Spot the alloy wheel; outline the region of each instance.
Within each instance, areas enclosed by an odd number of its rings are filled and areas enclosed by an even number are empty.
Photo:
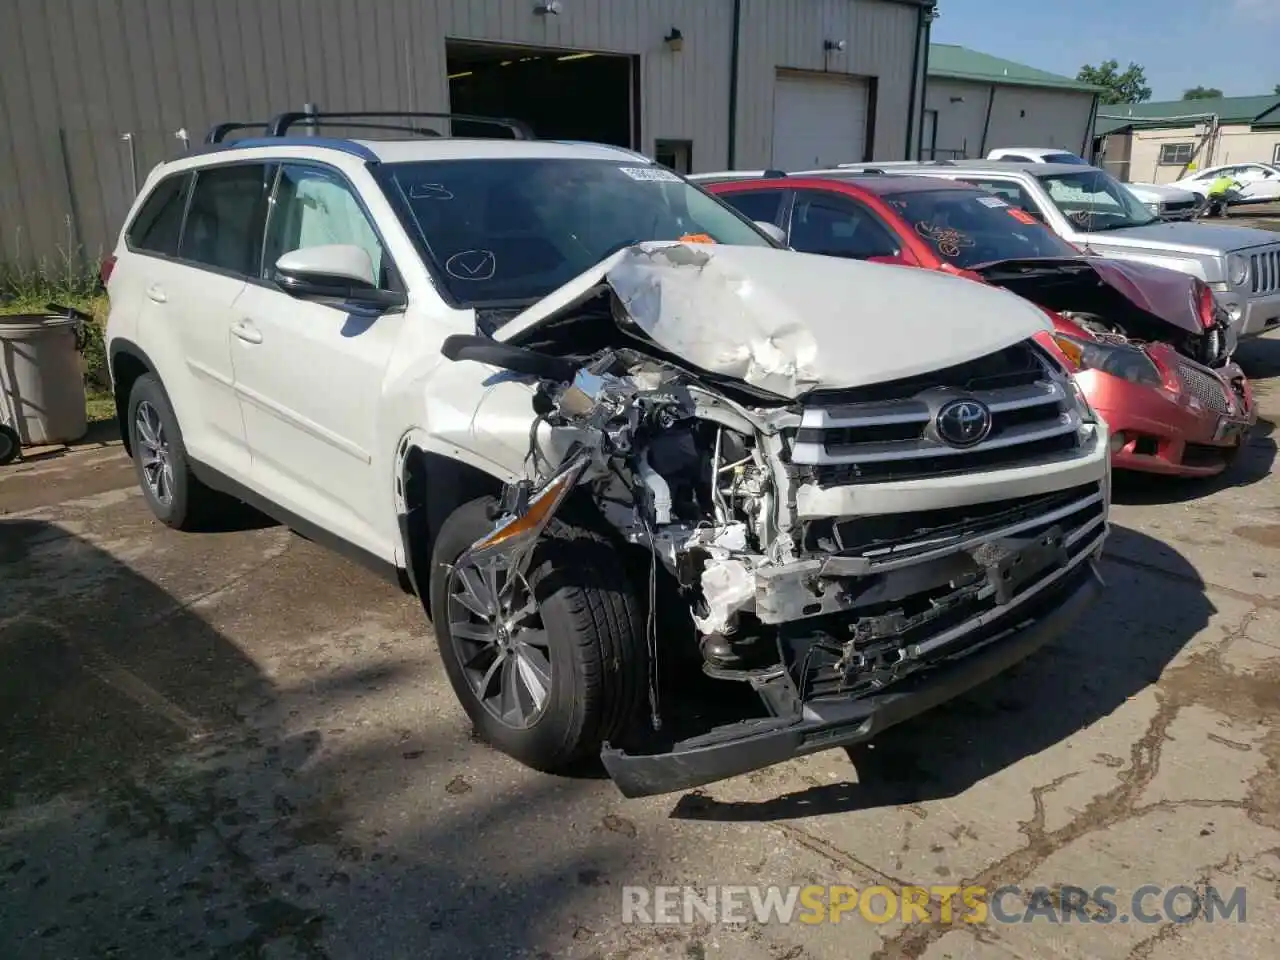
[[[455,565],[450,576],[448,621],[450,639],[470,688],[485,710],[501,723],[514,729],[528,729],[540,718],[550,698],[552,671],[548,637],[530,587],[521,575],[508,576],[495,559],[478,564]]]
[[[170,442],[157,409],[148,401],[142,401],[138,406],[135,416],[135,425],[138,444],[138,454],[144,480],[150,492],[157,502],[166,507],[172,503],[174,480]]]

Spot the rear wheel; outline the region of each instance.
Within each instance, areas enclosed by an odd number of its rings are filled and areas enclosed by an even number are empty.
[[[20,437],[17,431],[7,424],[0,424],[0,465],[6,465],[18,457],[21,447]]]
[[[566,770],[599,753],[602,742],[618,739],[634,718],[647,675],[639,606],[616,548],[601,534],[556,518],[538,543],[526,576],[508,577],[492,563],[456,565],[463,551],[492,528],[492,499],[484,498],[462,505],[443,525],[434,550],[430,588],[436,638],[451,685],[481,738],[528,766],[551,772]]]
[[[192,473],[182,436],[175,414],[160,381],[152,374],[145,374],[136,380],[130,392],[128,407],[129,438],[138,479],[148,506],[157,519],[174,529],[193,530],[208,520],[219,507],[232,503],[229,499],[205,486]]]

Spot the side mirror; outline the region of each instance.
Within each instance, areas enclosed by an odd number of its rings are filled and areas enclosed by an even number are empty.
[[[787,237],[785,231],[772,222],[760,221],[752,221],[756,227],[776,242],[782,246],[787,246]]]
[[[334,244],[305,247],[284,254],[276,262],[273,280],[285,292],[300,299],[330,299],[385,309],[404,306],[407,300],[403,293],[379,289],[370,254],[356,245]]]
[[[468,360],[498,367],[516,373],[562,383],[572,383],[578,372],[580,365],[564,358],[539,353],[496,341],[482,336],[471,334],[455,334],[446,338],[441,347],[442,355],[452,361]]]

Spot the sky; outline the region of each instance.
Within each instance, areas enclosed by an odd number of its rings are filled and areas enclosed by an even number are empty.
[[[933,42],[951,43],[1073,78],[1082,65],[1117,59],[1122,70],[1132,61],[1142,65],[1155,101],[1180,99],[1185,89],[1197,86],[1217,87],[1227,96],[1268,95],[1280,81],[1280,0],[1220,0],[1219,4],[1189,0],[938,0],[939,19],[932,26]]]

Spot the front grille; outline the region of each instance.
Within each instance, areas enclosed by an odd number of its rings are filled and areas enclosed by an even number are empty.
[[[1252,289],[1252,293],[1258,295],[1265,295],[1280,290],[1280,248],[1251,255],[1250,260]]]
[[[829,552],[842,557],[854,557],[870,561],[873,570],[956,548],[973,539],[999,532],[1003,535],[1057,522],[1070,529],[1091,521],[1102,514],[1105,500],[1100,484],[1094,482],[1047,494],[1026,496],[984,503],[897,514],[818,519],[805,523],[803,544],[807,553]]]
[[[1028,341],[972,362],[922,376],[860,390],[816,393],[810,397],[792,444],[791,459],[794,464],[812,466],[820,485],[842,485],[951,475],[979,469],[998,469],[1045,461],[1075,452],[1080,444],[1080,419],[1066,378]],[[983,402],[991,414],[991,430],[979,444],[958,448],[941,440],[934,426],[938,411],[947,401],[965,397]]]
[[[830,639],[802,652],[795,662],[795,676],[805,699],[829,696],[866,695],[934,662],[965,653],[1011,628],[1051,611],[1089,576],[1088,556],[1096,550],[1107,528],[1100,512],[1088,510],[1072,517],[1024,529],[1018,536],[1034,537],[1055,526],[1061,534],[1066,556],[1065,564],[1047,569],[1023,585],[1005,607],[999,604],[994,587],[981,579],[963,586],[932,590],[878,607],[857,611],[856,620],[842,614],[843,631],[834,621]],[[871,619],[902,623],[900,632],[863,628]],[[862,664],[850,672],[847,666],[852,653]]]
[[[1193,200],[1185,201],[1173,201],[1164,203],[1164,210],[1171,213],[1186,212],[1196,209],[1197,201]]]
[[[1200,401],[1205,408],[1219,414],[1229,413],[1230,406],[1227,395],[1227,388],[1221,379],[1211,372],[1179,356],[1177,365],[1180,380],[1184,388]]]

